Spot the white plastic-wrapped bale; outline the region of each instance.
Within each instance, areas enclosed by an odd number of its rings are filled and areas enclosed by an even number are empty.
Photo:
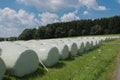
[[[90,46],[90,50],[93,50],[94,48],[93,41],[91,41]]]
[[[6,67],[4,62],[0,57],[0,80],[2,80],[6,70]],[[1,51],[0,53],[1,55]]]
[[[44,45],[40,46],[39,52],[40,52],[39,56],[42,56],[40,58],[46,66],[50,67],[56,64],[57,62],[58,64],[59,58],[59,52],[57,48],[55,47],[51,47],[47,45]],[[42,47],[43,47],[43,48],[42,49]]]
[[[37,70],[39,64],[39,60],[37,55],[34,51],[29,49],[25,47],[22,47],[18,45],[12,44],[14,43],[6,42],[1,42],[0,45],[0,47],[2,51],[2,53],[1,57],[5,63],[7,70],[13,75],[18,76],[16,77],[21,77],[25,75],[29,74]]]
[[[78,52],[78,48],[76,43],[71,41],[66,41],[66,45],[67,44],[70,51],[70,55],[73,56],[77,56]]]
[[[78,54],[82,54],[84,52],[85,46],[84,48],[84,43],[82,41],[79,46],[81,46],[77,49],[79,49]]]
[[[104,40],[104,37],[96,37],[94,42],[93,43],[93,44],[96,48],[99,47]]]
[[[50,45],[57,48],[59,52],[60,59],[64,59],[63,60],[68,58],[69,56],[69,49],[67,45],[63,42],[59,41],[55,40],[57,41],[53,41],[53,43],[51,40],[52,43],[49,42],[51,41],[42,43],[40,42],[41,41],[37,42],[43,45]]]
[[[106,37],[106,41],[110,41],[111,40],[110,37]]]
[[[100,47],[101,43],[100,39],[99,41],[98,39],[96,42],[96,47]]]
[[[88,50],[92,50],[93,48],[93,39],[90,38],[86,41],[89,43],[85,44],[88,46]]]
[[[68,58],[69,56],[69,49],[67,45],[62,43],[60,43],[57,48],[58,48],[60,56],[60,59],[64,59],[63,60]]]
[[[96,48],[97,46],[97,40],[95,40],[97,39],[93,40],[93,47]]]
[[[35,41],[33,42],[37,42],[41,44],[47,43],[45,44],[56,44],[58,42],[54,39],[50,39],[46,40],[41,40]]]
[[[59,52],[57,48],[50,45],[45,44],[47,45],[43,44],[39,44],[39,42],[33,42],[29,43],[26,42],[21,44],[21,45],[28,47],[31,49],[34,49],[32,50],[36,51],[37,54],[39,58],[39,62],[41,63],[41,60],[45,66],[50,67],[57,63],[58,63],[59,59]]]
[[[101,40],[104,41],[106,40],[106,37],[100,37]],[[97,37],[97,39],[98,39],[98,38]]]
[[[95,46],[97,45],[96,42],[96,37],[92,37],[94,38],[90,39],[91,43],[90,41],[91,45],[91,50],[97,47]]]
[[[78,53],[79,55],[83,53],[84,51],[84,43],[82,42],[82,38],[78,38],[73,40],[76,42],[78,50]]]
[[[91,46],[89,42],[88,41],[84,41],[85,47],[85,51],[89,51],[90,50],[90,46]]]

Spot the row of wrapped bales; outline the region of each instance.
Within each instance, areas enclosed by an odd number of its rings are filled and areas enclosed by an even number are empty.
[[[78,55],[80,55],[85,51],[85,47],[84,43],[78,40],[76,42],[78,49]]]
[[[93,44],[92,40],[93,42],[92,38],[87,37],[87,38],[82,39],[83,44],[84,42],[85,47],[85,51],[88,51],[92,49]]]
[[[36,53],[32,50],[29,49],[25,47],[22,47],[18,45],[16,45],[10,42],[1,42],[0,45],[0,49],[2,50],[1,52],[1,56],[0,56],[3,60],[6,66],[7,71],[8,71],[13,75],[18,76],[16,77],[21,77],[28,74],[33,72],[37,70],[39,63],[38,57]]]
[[[81,38],[79,39],[79,42],[82,43],[78,45],[78,42],[77,42],[71,39],[57,39],[57,40],[53,39],[52,41],[46,40],[47,43],[52,44],[56,42],[60,42],[60,43],[63,43],[65,45],[67,44],[68,47],[69,47],[69,50],[71,54],[71,56],[76,56],[77,54],[79,54],[85,51],[88,51],[88,50],[94,49],[95,47],[99,47],[101,43],[101,40],[100,37],[95,37],[95,38],[94,37],[91,38],[91,37]],[[71,48],[72,45],[73,45],[73,42],[75,44],[76,47],[74,47],[74,49]],[[58,46],[60,44],[58,43],[58,45],[56,46],[60,52],[59,47]],[[79,52],[77,53],[77,51]],[[62,53],[61,52],[59,54]],[[81,46],[79,47],[79,46]],[[80,47],[82,47],[80,48]],[[74,51],[74,50],[76,50]],[[77,45],[77,46],[76,45]],[[81,49],[81,50],[80,49]],[[74,52],[74,53],[73,53]]]
[[[78,52],[78,48],[76,43],[73,41],[70,40],[72,39],[64,39],[63,42],[68,46],[70,55],[73,56],[77,56]]]
[[[83,38],[71,39],[72,40],[76,41],[74,42],[77,43],[78,51],[78,55],[80,51],[81,53],[82,52],[91,50],[100,46],[102,41],[102,38],[102,37],[85,37]],[[85,47],[81,47],[82,49],[83,50],[79,51],[80,50],[80,47],[79,47],[81,44],[83,44],[81,45]],[[104,41],[103,39],[104,42],[106,38],[107,37],[103,37]]]
[[[62,43],[60,43],[57,48],[58,48],[60,57],[60,59],[64,60],[68,58],[69,56],[69,49],[67,45],[65,43],[65,45]]]
[[[80,38],[70,39],[72,38],[57,39],[39,40],[21,41],[17,41],[13,43],[15,44],[8,42],[4,42],[0,43],[0,58],[1,56],[0,63],[0,80],[1,80],[5,71],[5,69],[7,68],[7,70],[11,72],[12,74],[17,76],[20,77],[35,71],[37,69],[38,65],[38,63],[40,63],[48,67],[50,67],[57,63],[59,60],[60,59],[66,59],[70,56],[74,56],[81,55],[83,52],[88,51],[100,46],[102,41],[106,41],[120,38],[120,37],[82,37],[84,38]],[[2,69],[2,65],[3,67],[4,69]],[[6,68],[5,68],[5,64],[6,66]]]
[[[77,55],[77,49],[78,51],[77,46],[77,44],[69,39],[52,39],[50,42],[49,40],[47,41],[48,40],[42,41],[44,40],[38,41],[41,43],[45,45],[47,44],[56,46],[57,47],[59,51],[60,59],[66,59],[70,56],[68,55],[75,56]],[[69,55],[69,53],[70,53],[70,54]]]
[[[2,80],[6,70],[6,67],[4,62],[1,58],[0,56],[0,80]],[[1,51],[0,53],[1,55]]]
[[[39,58],[39,60],[40,64],[42,60],[42,63],[46,66],[50,67],[57,63],[59,59],[59,53],[57,48],[52,46],[48,44],[49,45],[46,44],[45,46],[43,42],[41,45],[38,41],[27,41],[25,42],[14,42],[17,44],[18,43],[22,46],[28,47],[29,48],[35,51],[36,51],[37,54]]]
[[[63,60],[68,58],[69,56],[69,49],[67,45],[61,40],[51,39],[53,40],[44,40],[46,41],[42,40],[36,42],[43,45],[50,45],[54,47],[58,47],[57,48],[59,52],[59,55],[60,59],[64,59]]]
[[[38,41],[38,43],[45,45],[50,45],[56,47],[57,47],[58,51],[59,51],[59,55],[60,59],[64,59],[63,60],[68,58],[69,56],[69,49],[67,45],[62,41],[57,40],[59,41],[53,40],[51,41],[46,41],[48,42],[44,41],[46,42],[42,41]]]
[[[58,48],[59,52],[60,59],[64,60],[68,58],[70,54],[70,52],[68,51],[70,51],[68,46],[64,41],[60,39],[61,40],[52,40],[56,42],[56,47]],[[51,44],[50,42],[49,44]]]
[[[97,40],[91,39],[91,38],[78,38],[78,39],[63,39],[63,40],[58,40],[58,41],[60,41],[65,44],[64,45],[67,44],[68,47],[69,47],[69,50],[71,54],[71,56],[76,56],[84,52],[84,51],[88,51],[88,50],[94,49],[95,46],[97,46],[99,43],[97,43]],[[91,40],[90,39],[91,39]],[[57,40],[56,41],[57,41]]]

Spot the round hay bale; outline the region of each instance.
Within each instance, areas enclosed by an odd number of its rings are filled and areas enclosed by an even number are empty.
[[[61,44],[58,45],[59,55],[60,53],[60,59],[64,59],[63,60],[68,58],[69,56],[69,50],[68,46],[61,43]]]
[[[53,41],[44,42],[46,41],[39,42],[41,41],[35,42],[40,44],[43,45],[50,45],[57,48],[59,52],[60,59],[64,59],[63,60],[68,58],[69,56],[69,49],[67,45],[63,42],[62,43],[59,39],[57,42],[57,39]]]
[[[97,46],[97,40],[93,40],[93,48],[96,48]]]
[[[90,49],[90,44],[87,40],[85,43],[85,51],[89,51]]]
[[[4,62],[0,57],[0,80],[2,80],[6,70],[6,67]]]
[[[65,44],[68,46],[69,50],[71,56],[77,56],[78,52],[78,48],[76,43],[71,40],[73,39],[65,38],[67,39],[63,39],[62,42],[65,46]]]
[[[40,44],[57,44],[57,40],[51,39],[47,39],[49,40],[42,40],[34,41],[33,44],[35,42],[36,44],[36,42]]]
[[[41,54],[43,58],[44,57],[42,60],[45,65],[49,67],[50,67],[56,64],[57,62],[58,64],[59,58],[59,52],[57,48],[55,47],[51,47],[53,48],[48,48],[44,50],[40,49],[40,53],[43,53]],[[44,55],[45,54],[47,55]]]
[[[83,53],[85,48],[84,45],[84,43],[82,41],[80,45],[79,44],[80,47],[78,53],[79,55]]]
[[[100,40],[97,40],[96,42],[96,46],[99,47],[100,45]]]
[[[90,50],[94,49],[93,41],[91,41],[90,46]]]
[[[72,43],[70,49],[71,47],[70,51],[71,50],[70,54],[71,52],[71,56],[77,56],[78,52],[78,48],[76,43]]]
[[[46,44],[41,44],[38,42],[33,42],[29,43],[25,42],[26,43],[22,43],[21,45],[27,47],[28,47],[33,50],[36,51],[37,54],[39,58],[39,62],[41,63],[41,60],[45,66],[50,67],[57,63],[58,63],[59,59],[59,52],[57,48],[50,45],[51,44],[48,44],[44,43]]]
[[[4,42],[0,43],[0,48],[2,49],[2,53],[1,57],[4,61],[7,69],[11,74],[17,76],[17,77],[21,77],[25,75],[29,74],[37,70],[39,64],[39,60],[37,55],[34,51],[29,49],[22,46],[22,47],[18,45],[12,44],[14,43],[7,42]]]

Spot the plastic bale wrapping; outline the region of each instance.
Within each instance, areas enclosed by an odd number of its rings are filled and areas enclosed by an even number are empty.
[[[0,80],[2,80],[6,70],[6,67],[4,62],[0,57]]]
[[[86,41],[88,41],[90,45],[90,50],[93,50],[94,49],[96,44],[95,43],[96,39],[95,38],[97,37],[88,37],[90,38]]]
[[[93,40],[93,48],[97,48],[97,40],[95,40],[97,39]]]
[[[54,43],[50,44],[53,45],[57,47],[59,51],[60,59],[63,60],[67,59],[68,58],[70,54],[69,53],[69,49],[65,42],[60,39],[56,39],[55,43],[56,41],[56,44],[52,44]]]
[[[21,43],[21,45],[28,47],[31,49],[34,49],[32,50],[36,51],[37,54],[39,58],[39,62],[42,64],[43,63],[45,66],[50,67],[56,64],[57,62],[58,64],[59,58],[59,52],[57,48],[52,46],[45,43],[46,44],[41,44],[38,42],[30,42],[32,43],[28,42],[30,43],[26,42],[25,43]],[[42,63],[41,62],[42,60]]]
[[[84,51],[84,43],[83,43],[81,38],[76,38],[78,39],[72,39],[76,42],[78,50],[78,55],[81,55]]]
[[[96,47],[100,47],[100,46],[102,42],[99,40],[97,40],[96,43]]]
[[[55,39],[49,39],[47,40],[41,40],[35,41],[33,42],[38,42],[40,44],[57,44],[57,40]]]
[[[90,50],[90,46],[91,46],[89,42],[88,41],[84,41],[85,47],[85,51],[89,51]]]
[[[73,43],[71,47],[71,55],[73,56],[77,56],[78,52],[78,48],[76,43]]]
[[[96,49],[96,37],[93,37],[90,39],[91,43],[90,41],[91,45],[91,49],[92,51],[95,47]]]
[[[104,37],[95,37],[94,42],[93,40],[93,44],[95,47],[96,48],[100,46],[100,40],[101,42],[104,41]]]
[[[48,60],[45,61],[43,61],[44,64],[49,67],[54,66],[56,63],[58,63],[59,60],[60,59],[60,52],[59,51],[60,51],[60,49],[58,49],[59,46],[58,45],[57,41],[56,41],[53,38],[52,41],[51,40],[42,41],[42,42],[41,41],[34,42],[37,46],[41,46],[41,47],[43,46],[45,47],[48,48],[49,51],[46,54],[48,53],[49,56],[48,56]],[[52,57],[52,55],[54,56]],[[51,58],[53,58],[52,60]],[[50,60],[50,62],[48,62]],[[39,45],[36,44],[39,44]],[[50,45],[48,46],[48,45]],[[50,51],[50,52],[49,52]],[[46,58],[47,58],[47,57]]]
[[[59,53],[60,55],[60,59],[62,59],[63,60],[68,58],[69,56],[69,49],[67,45],[60,43],[58,46]]]
[[[106,37],[101,37],[99,38],[103,41],[106,41]]]
[[[93,40],[92,40],[90,44],[90,50],[93,50],[94,49]]]
[[[70,55],[73,56],[77,56],[78,52],[78,48],[76,43],[70,41],[68,42],[67,43],[68,47],[70,51]]]
[[[16,77],[21,77],[25,75],[29,74],[37,70],[39,64],[39,60],[37,55],[34,51],[24,47],[22,47],[18,45],[12,44],[14,43],[7,42],[4,42],[0,43],[0,48],[2,49],[2,53],[1,57],[5,63],[7,70],[8,71],[13,75],[18,76]]]
[[[39,50],[41,54],[41,57],[43,62],[46,66],[50,67],[56,64],[57,62],[58,64],[59,58],[59,52],[57,48],[55,47],[42,46],[40,47],[45,47],[40,49]]]
[[[79,46],[80,46],[79,49],[78,54],[81,55],[84,51],[85,50],[84,43],[82,41]]]
[[[108,41],[108,36],[107,38],[106,36],[104,41]]]

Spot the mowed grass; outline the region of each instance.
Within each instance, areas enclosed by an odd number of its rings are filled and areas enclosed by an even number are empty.
[[[22,78],[20,78],[9,75],[9,73],[6,73],[5,77],[4,75],[4,80],[114,80],[115,74],[114,72],[116,67],[117,56],[119,52],[120,48],[120,40],[116,40],[116,41],[103,42],[101,46],[101,47],[95,49],[91,51],[83,53],[83,55],[63,61],[58,61],[60,62],[53,67],[52,68],[48,68],[49,70],[47,73],[40,65],[38,70],[32,74],[26,76]]]

